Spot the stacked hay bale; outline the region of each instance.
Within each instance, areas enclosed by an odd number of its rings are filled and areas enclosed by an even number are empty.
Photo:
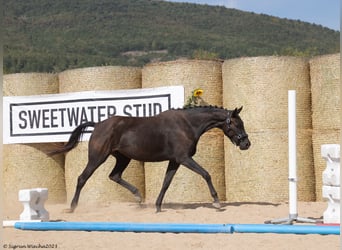
[[[297,151],[298,199],[302,201],[313,201],[315,197],[314,187],[315,183],[312,157],[311,136],[311,103],[309,69],[308,61],[302,58],[290,57],[254,57],[228,60],[224,62],[222,70],[223,74],[223,102],[224,106],[232,108],[243,106],[244,107],[240,115],[244,121],[246,130],[249,135],[251,146],[248,151],[241,151],[225,139],[226,188],[226,195],[227,201],[234,202],[259,201],[274,202],[288,201],[288,90],[296,90],[297,110]]]
[[[18,192],[20,189],[43,188],[48,188],[49,194],[48,203],[56,203],[65,202],[66,194],[64,176],[64,155],[58,155],[51,158],[46,154],[49,150],[51,145],[48,143],[33,143],[29,144],[7,144],[3,146],[3,181],[2,186],[4,197],[4,208],[13,210],[17,208],[22,209],[21,205],[14,205],[18,200]],[[46,94],[54,94],[58,93],[58,78],[56,74],[38,73],[20,73],[4,75],[3,80],[3,96],[24,96]]]
[[[131,67],[109,66],[103,67],[94,67],[77,69],[64,71],[59,74],[60,93],[99,90],[109,90],[132,89],[141,88],[141,68]],[[134,196],[126,189],[110,180],[108,177],[114,167],[116,161],[114,157],[109,157],[107,161],[98,168],[85,185],[80,197],[80,204],[83,202],[104,203],[114,201],[135,201]],[[74,195],[78,177],[84,169],[88,161],[88,142],[81,142],[76,148],[66,154],[65,165],[65,172],[67,197],[69,203]],[[142,163],[132,160],[123,174],[123,178],[138,188],[144,197],[144,172]]]
[[[208,104],[222,106],[222,63],[218,61],[192,60],[178,60],[166,62],[147,64],[142,71],[142,88],[181,85],[185,87],[185,97],[190,96],[193,90],[201,87],[204,91],[203,98]],[[211,174],[213,183],[221,200],[225,200],[224,165],[223,136],[221,130],[213,129],[202,136],[198,144],[197,151],[194,159]],[[211,202],[212,200],[206,183],[200,176],[184,167],[181,167],[176,174],[165,196],[164,202],[175,202],[179,203],[190,202]],[[146,200],[153,203],[156,200],[161,188],[168,162],[161,162],[159,163],[145,163]]]
[[[322,200],[322,173],[326,167],[325,161],[321,156],[320,150],[322,144],[339,144],[341,136],[340,123],[340,58],[340,54],[333,54],[331,55],[318,56],[310,60],[310,69],[312,98],[312,105],[313,143],[314,161],[316,181],[316,196],[317,200]]]

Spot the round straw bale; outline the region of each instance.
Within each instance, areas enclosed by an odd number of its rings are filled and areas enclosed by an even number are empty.
[[[197,148],[197,152],[202,152],[202,154],[197,153],[193,158],[193,159],[208,171],[212,178],[213,184],[218,194],[220,200],[225,201],[225,190],[224,167],[223,162],[224,154],[222,150],[223,146],[223,140],[217,140],[218,137],[222,139],[223,135],[220,130],[214,129],[211,131],[206,133],[201,137]],[[209,191],[206,181],[199,175],[183,166],[181,166],[178,170],[164,198],[163,203],[176,203],[199,202],[212,202],[212,198]],[[153,163],[145,162],[146,202],[151,203],[155,202],[160,192],[167,167],[168,162],[159,162]],[[208,157],[202,157],[204,153]]]
[[[204,89],[203,98],[208,104],[213,105],[222,106],[222,64],[220,61],[210,60],[178,60],[174,61],[147,64],[142,70],[142,87],[145,88],[180,85],[184,87],[185,99],[191,94],[194,89],[200,88]]]
[[[47,147],[45,143],[35,143],[33,144],[12,144],[4,145],[4,156],[3,160],[4,164],[3,169],[3,177],[4,193],[10,200],[18,200],[18,191],[21,189],[27,189],[43,187],[48,188],[49,196],[47,202],[56,203],[65,202],[66,194],[64,176],[64,157],[58,156],[52,158],[46,155],[46,151]]]
[[[142,88],[153,87],[180,85],[184,86],[185,92],[185,98],[190,95],[194,89],[199,88],[204,89],[203,98],[208,104],[222,106],[222,63],[218,61],[194,60],[178,60],[174,61],[148,64],[142,69]],[[224,165],[223,138],[223,134],[216,130],[211,130],[202,136],[198,144],[197,151],[194,159],[211,174],[213,183],[221,200],[225,200]],[[205,181],[198,175],[181,166],[178,171],[165,197],[165,202],[211,202],[212,200]],[[158,197],[168,162],[158,163],[149,163],[145,162],[145,169],[146,201],[153,201]],[[160,166],[166,166],[162,169]]]
[[[329,144],[340,143],[340,107],[341,103],[340,88],[340,53],[336,54],[326,55],[316,57],[310,60],[310,73],[311,79],[312,101],[313,146],[316,181],[316,196],[317,200],[322,201],[322,173],[326,167],[326,163],[321,154],[321,144]]]
[[[335,129],[339,129],[341,125],[340,120],[340,53],[336,54],[320,56],[310,59],[310,74],[311,80],[312,102],[312,122],[314,130]]]
[[[4,152],[3,167],[3,176],[4,204],[12,206],[14,201],[18,201],[18,190],[42,187],[40,188],[48,188],[49,193],[48,202],[53,203],[65,202],[66,198],[66,194],[64,176],[64,156],[60,155],[52,157],[47,157],[46,152],[50,149],[51,143],[34,143],[30,144],[6,144],[3,148]],[[33,73],[22,73],[18,74],[5,75],[3,87],[5,96],[23,96],[45,94],[54,94],[58,92],[58,78],[56,74]]]
[[[228,202],[283,202],[288,201],[288,156],[287,152],[288,130],[278,130],[266,129],[249,133],[249,137],[252,143],[252,148],[246,151],[242,151],[232,145],[229,139],[225,139],[225,145],[226,172],[226,197]],[[315,200],[315,192],[313,191],[315,187],[313,168],[305,168],[305,166],[313,166],[313,159],[310,157],[299,157],[297,161],[297,175],[298,181],[297,185],[298,193],[298,200],[305,201],[311,201]],[[297,152],[299,156],[311,150],[311,131],[307,130],[301,130],[297,136]]]
[[[3,80],[3,96],[24,96],[44,94],[55,94],[59,92],[58,78],[57,74],[41,73],[18,73],[12,74],[4,75]]]
[[[296,57],[280,57],[273,56],[269,57],[259,57],[245,58],[226,60],[223,64],[222,70],[223,84],[223,105],[227,108],[232,108],[244,106],[242,113],[247,131],[257,131],[264,128],[275,129],[287,129],[288,123],[288,113],[287,109],[288,97],[288,90],[296,90],[297,110],[297,128],[311,128],[311,106],[309,65],[307,59]]]
[[[109,90],[130,89],[141,88],[141,69],[136,67],[106,66],[104,67],[94,67],[77,69],[64,71],[59,74],[60,88],[60,93],[71,92],[87,91],[94,90]],[[107,161],[98,168],[88,181],[81,193],[80,202],[85,201],[88,203],[97,202],[103,203],[113,201],[130,201],[134,200],[134,196],[129,191],[110,180],[108,176],[114,167],[116,158],[110,157]],[[88,142],[80,142],[76,148],[67,153],[65,160],[65,173],[67,197],[69,203],[74,194],[78,177],[84,169],[88,160]],[[137,187],[140,191],[142,196],[144,196],[144,174],[143,163],[135,161],[131,161],[128,167],[123,174],[123,178]]]
[[[93,67],[83,68],[68,70],[59,73],[60,91],[61,93],[82,91],[103,90],[111,90],[128,89],[141,88],[141,68],[135,67],[111,66],[104,66],[102,67]]]
[[[250,135],[251,147],[246,151],[240,152],[226,140],[225,145],[227,200],[231,202],[240,201],[264,201],[275,202],[288,200],[288,122],[288,90],[296,90],[297,134],[297,141],[298,177],[300,178],[298,196],[300,200],[314,200],[314,181],[311,140],[311,103],[309,73],[309,64],[306,59],[295,57],[259,57],[234,59],[225,61],[222,68],[223,80],[223,106],[233,108],[243,106],[244,108],[240,115],[244,122],[246,131]],[[246,169],[248,166],[248,171],[242,171],[242,164]]]

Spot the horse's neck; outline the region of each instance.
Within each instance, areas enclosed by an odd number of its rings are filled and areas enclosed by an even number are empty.
[[[188,116],[192,125],[196,128],[198,133],[202,134],[211,129],[214,128],[220,127],[222,124],[226,119],[227,115],[224,110],[199,110]]]

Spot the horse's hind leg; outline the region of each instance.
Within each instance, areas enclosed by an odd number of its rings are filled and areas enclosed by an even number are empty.
[[[157,213],[161,211],[161,207],[162,201],[169,186],[175,174],[178,169],[180,164],[177,163],[173,161],[170,161],[168,165],[168,166],[163,183],[162,188],[156,202]]]
[[[136,199],[139,203],[142,201],[142,197],[138,189],[134,186],[126,181],[122,179],[122,174],[123,172],[127,167],[131,159],[128,158],[118,152],[117,151],[114,155],[116,158],[116,164],[109,176],[110,179],[129,190],[135,197]]]
[[[216,208],[220,208],[221,206],[218,197],[217,193],[212,183],[210,174],[196,162],[191,158],[189,158],[183,162],[181,163],[185,166],[191,170],[197,173],[203,177],[206,181],[210,191],[211,195],[212,196],[214,200],[213,205]]]
[[[74,211],[78,204],[80,193],[85,184],[95,171],[108,157],[108,155],[103,154],[101,158],[101,155],[96,154],[96,156],[89,157],[88,163],[87,163],[86,167],[78,178],[77,183],[76,190],[73,198],[71,204],[70,209],[65,210],[65,212],[71,213]]]

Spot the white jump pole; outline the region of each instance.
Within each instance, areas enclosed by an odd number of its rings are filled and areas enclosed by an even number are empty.
[[[38,222],[42,222],[42,220],[6,220],[4,221],[3,222],[3,227],[14,227],[15,223],[20,222],[25,222],[29,223]]]
[[[297,206],[297,157],[296,146],[297,148],[296,141],[296,90],[288,90],[288,165],[289,173],[288,177],[289,185],[289,217],[287,218],[273,220],[269,221],[265,221],[265,223],[282,224],[280,223],[291,224],[295,221],[307,223],[316,223],[316,220],[306,218],[302,218],[298,217]]]
[[[289,184],[289,211],[290,219],[296,219],[298,214],[297,211],[297,165],[296,142],[296,94],[295,90],[289,90],[288,93],[288,153],[289,163],[288,161],[289,171],[289,178],[288,176]]]

